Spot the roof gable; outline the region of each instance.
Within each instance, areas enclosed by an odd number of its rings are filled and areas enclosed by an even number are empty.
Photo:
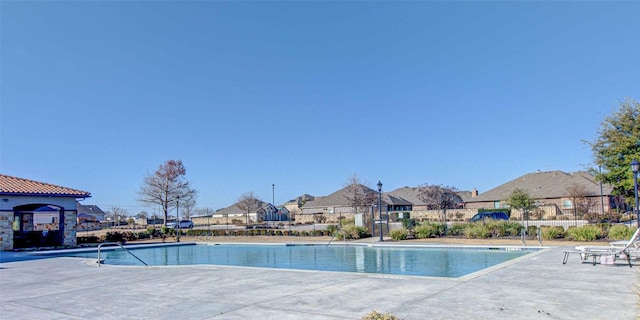
[[[567,173],[562,171],[557,170],[555,171],[530,173],[522,176],[497,187],[466,201],[469,203],[475,202],[498,201],[507,199],[515,189],[521,189],[525,191],[534,199],[549,199],[560,198],[569,196],[568,189],[572,184],[579,184],[584,186],[590,196],[600,196],[600,184],[592,175],[586,172]],[[613,189],[609,184],[603,184],[603,195],[610,195]]]
[[[88,192],[55,185],[31,180],[0,174],[0,194],[7,195],[19,195],[42,196],[70,197],[81,198],[85,198],[90,197],[90,193]]]

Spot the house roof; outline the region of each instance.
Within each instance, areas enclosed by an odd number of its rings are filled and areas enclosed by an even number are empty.
[[[557,170],[555,171],[530,173],[522,176],[481,194],[474,198],[467,199],[466,203],[493,201],[498,201],[507,199],[516,188],[521,189],[527,192],[532,199],[548,199],[561,198],[570,196],[568,189],[571,185],[576,184],[583,185],[589,196],[600,196],[600,184],[591,174],[584,172],[567,173],[562,171]],[[612,185],[603,184],[602,189],[603,195],[610,195],[613,189]]]
[[[42,196],[66,197],[85,198],[90,197],[90,193],[88,192],[55,185],[6,175],[0,173],[0,194],[5,195],[19,195]]]
[[[239,204],[237,203],[234,204],[230,206],[219,210],[215,212],[216,215],[223,214],[245,214],[247,213],[245,209],[240,208]],[[259,200],[258,199],[256,208],[252,209],[250,213],[255,213],[259,210],[261,209],[263,210],[267,210],[271,204]]]
[[[414,205],[425,205],[425,202],[420,199],[419,196],[421,187],[408,187],[404,186],[406,187],[399,188],[393,191],[389,192],[389,195],[402,199]],[[470,191],[457,191],[456,194],[464,201],[468,196],[470,199]]]
[[[343,206],[349,206],[348,196],[351,191],[351,186],[347,186],[329,195],[321,197],[316,197],[312,200],[306,202],[303,207],[305,208],[320,207]],[[377,192],[363,185],[359,184],[358,187],[360,190],[366,194],[377,194]]]
[[[78,202],[76,204],[76,208],[79,215],[81,214],[104,215],[105,213],[102,209],[95,205],[84,205]]]

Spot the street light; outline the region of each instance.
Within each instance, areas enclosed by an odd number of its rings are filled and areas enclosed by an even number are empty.
[[[638,184],[637,179],[638,173],[640,169],[640,164],[635,158],[631,163],[631,169],[633,173],[634,182],[634,186],[635,202],[634,211],[636,215],[637,225],[640,229],[640,212],[638,209]]]
[[[176,222],[175,226],[176,234],[176,242],[180,242],[179,217],[179,196],[177,196],[176,203]]]
[[[380,232],[379,241],[382,242],[383,240],[383,235],[382,218],[382,214],[381,197],[382,183],[379,181],[377,185],[378,187],[378,193],[379,197],[378,201],[379,215],[379,221],[378,221],[380,228]]]

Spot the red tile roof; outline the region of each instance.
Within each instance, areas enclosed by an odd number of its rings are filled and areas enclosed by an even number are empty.
[[[78,190],[59,186],[31,180],[9,176],[8,175],[0,174],[0,194],[9,195],[38,195],[51,196],[70,197],[81,198],[90,197],[90,193],[85,191]]]

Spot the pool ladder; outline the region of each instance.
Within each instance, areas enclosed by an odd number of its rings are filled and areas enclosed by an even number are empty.
[[[148,266],[148,264],[134,254],[123,246],[121,242],[105,242],[98,245],[97,263],[99,267],[103,262],[100,258],[101,254],[101,247],[104,245],[117,245],[125,251],[131,255],[146,266]]]

